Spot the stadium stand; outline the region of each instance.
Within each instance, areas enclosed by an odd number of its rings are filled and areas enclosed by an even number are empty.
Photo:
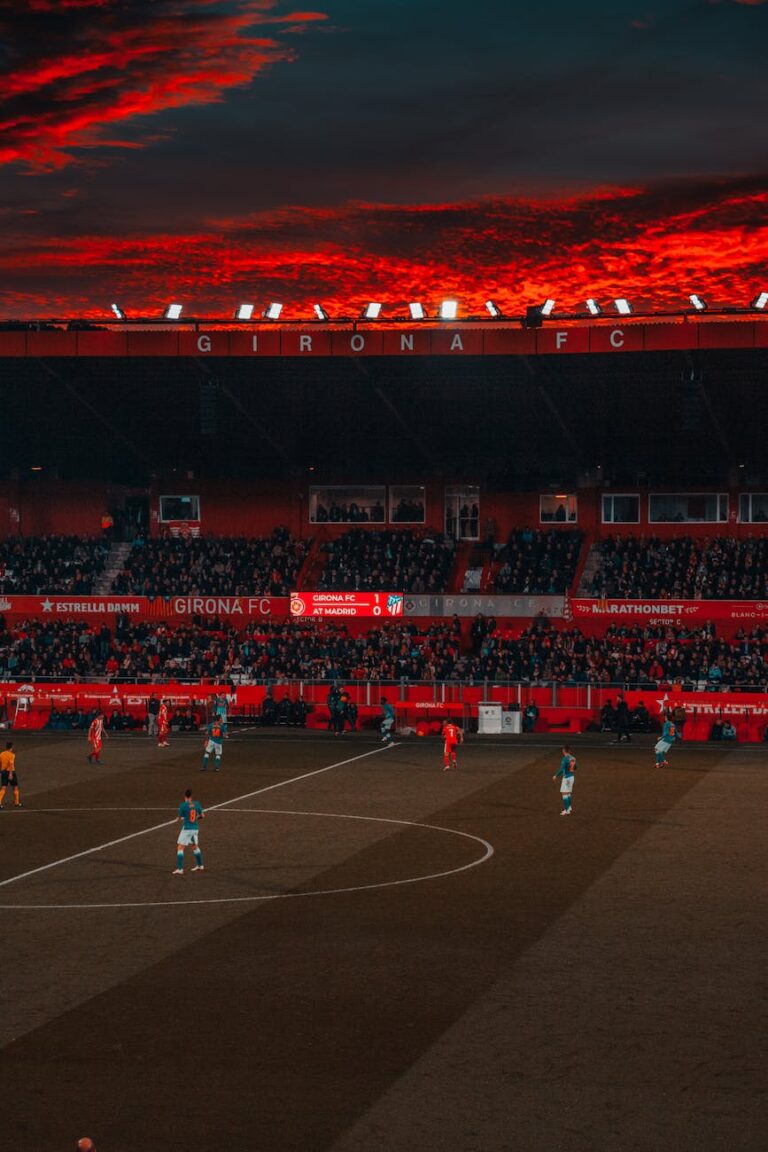
[[[276,528],[268,538],[200,537],[149,539],[136,542],[127,557],[124,568],[113,580],[111,591],[116,594],[148,595],[288,595],[294,588],[310,542],[294,538],[286,528]]]
[[[438,594],[445,591],[454,556],[453,544],[438,533],[417,534],[406,530],[388,531],[369,531],[357,529],[349,531],[335,540],[326,543],[323,548],[328,554],[327,563],[320,576],[319,586],[322,590],[337,591],[366,590],[392,590],[415,594]]]
[[[713,692],[733,685],[762,690],[768,679],[768,630],[739,631],[731,642],[717,637],[712,626],[690,630],[665,626],[609,628],[604,636],[585,636],[578,628],[560,630],[541,617],[517,635],[498,629],[492,619],[474,623],[470,650],[464,650],[459,622],[449,621],[418,627],[413,623],[390,623],[353,637],[344,624],[307,620],[283,622],[264,621],[240,631],[217,624],[189,623],[172,630],[155,622],[123,620],[117,633],[81,622],[31,620],[12,625],[0,622],[0,677],[8,682],[16,679],[124,682],[226,680],[235,683],[299,680],[485,681],[536,684],[617,684],[654,687],[677,682]]]
[[[41,537],[10,537],[0,542],[0,592],[6,594],[26,594],[69,593],[87,595],[92,593],[95,579],[103,569],[109,550],[109,543],[101,539],[54,535]]]
[[[599,563],[589,582],[585,584],[584,594],[606,598],[739,599],[763,599],[768,597],[768,537],[676,537],[663,540],[656,537],[625,537],[607,537],[594,545],[593,556],[597,555]]]
[[[574,578],[579,558],[582,536],[581,532],[574,530],[545,531],[527,528],[511,532],[508,542],[497,554],[493,590],[500,594],[562,594],[567,590]]]

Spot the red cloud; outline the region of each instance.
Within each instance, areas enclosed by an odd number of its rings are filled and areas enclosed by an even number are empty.
[[[310,22],[325,19],[321,12],[275,13],[277,0],[236,0],[235,6],[216,0],[157,0],[151,5],[100,0],[27,0],[25,9],[30,31],[14,39],[25,46],[10,64],[0,92],[0,164],[20,161],[35,169],[54,169],[70,163],[80,149],[115,143],[111,136],[115,126],[172,108],[219,102],[228,89],[249,84],[257,73],[273,63],[292,59],[292,51],[273,37],[253,33],[285,26],[284,31],[300,31]],[[35,14],[54,13],[61,19],[63,9],[68,10],[55,53],[41,54],[38,43],[45,32]],[[87,9],[99,8],[99,18],[80,10]]]
[[[620,190],[554,202],[504,198],[464,203],[412,207],[354,204],[335,209],[299,208],[211,222],[195,233],[41,239],[38,235],[5,232],[0,240],[0,315],[7,317],[57,315],[102,316],[113,298],[135,314],[158,314],[171,295],[187,302],[188,313],[226,318],[237,300],[282,300],[290,317],[309,316],[313,302],[323,303],[333,315],[354,315],[367,300],[381,300],[392,313],[404,314],[408,300],[422,300],[429,309],[444,296],[457,296],[464,314],[482,314],[490,297],[512,316],[552,295],[563,310],[581,309],[588,295],[606,301],[623,294],[640,306],[683,307],[691,290],[701,292],[714,304],[745,304],[765,283],[768,254],[768,190],[717,186],[708,189]]]

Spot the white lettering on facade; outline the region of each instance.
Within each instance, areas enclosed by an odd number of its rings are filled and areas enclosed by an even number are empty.
[[[568,335],[566,331],[560,331],[556,333],[556,347],[558,350],[566,344],[567,344],[567,337]]]
[[[365,337],[361,334],[357,333],[352,336],[350,342],[351,350],[354,352],[359,352],[363,350],[365,346]]]
[[[400,341],[400,351],[414,351],[414,339],[413,334],[401,334]]]
[[[211,340],[209,335],[203,334],[198,336],[197,341],[197,348],[199,352],[207,353],[211,351]]]
[[[610,332],[609,341],[613,348],[622,348],[625,342],[624,332],[618,328]]]
[[[450,349],[452,351],[461,350],[459,351],[464,351],[464,347],[462,339],[460,334],[456,333],[453,337],[451,342]]]
[[[308,334],[300,334],[299,347],[300,352],[312,352],[312,336]]]

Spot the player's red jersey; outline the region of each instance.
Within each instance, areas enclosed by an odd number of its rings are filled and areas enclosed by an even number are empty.
[[[95,718],[91,723],[89,728],[88,735],[89,743],[94,744],[101,743],[103,738],[103,720],[100,718]]]
[[[448,723],[444,725],[443,732],[446,746],[454,747],[463,740],[463,731],[456,725],[452,723]]]

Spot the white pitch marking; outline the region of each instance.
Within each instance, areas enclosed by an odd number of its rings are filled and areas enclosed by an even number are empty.
[[[0,888],[58,866],[112,847],[146,834],[171,826],[176,823],[176,818],[74,854],[9,878],[0,882]],[[205,811],[214,811],[229,805],[278,788],[310,778],[385,750],[393,745],[387,745],[385,749],[380,747],[359,755],[301,775],[297,777],[287,779],[211,806]]]
[[[77,910],[118,909],[129,908],[258,902],[360,892],[418,883],[454,875],[473,868],[487,861],[494,853],[493,845],[481,837],[454,829],[417,822],[385,818],[353,816],[342,814],[284,810],[236,809],[229,813],[247,812],[263,814],[302,815],[392,824],[441,832],[474,841],[484,847],[483,855],[464,865],[444,871],[396,880],[382,881],[371,884],[305,892],[290,892],[269,895],[162,901],[40,905],[0,905],[1,910]]]

